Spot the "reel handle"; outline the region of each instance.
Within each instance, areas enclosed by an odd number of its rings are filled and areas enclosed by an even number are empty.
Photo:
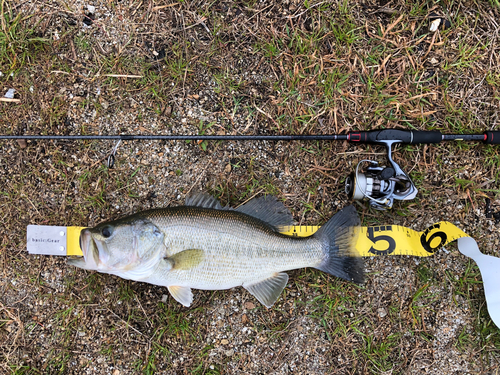
[[[348,141],[355,142],[377,144],[397,143],[418,144],[422,144],[437,143],[441,142],[443,138],[441,132],[437,131],[416,131],[392,129],[386,129],[380,130],[362,132],[350,133],[348,135]],[[500,143],[500,132],[492,132],[495,133],[499,133],[496,137],[498,137],[498,142]]]

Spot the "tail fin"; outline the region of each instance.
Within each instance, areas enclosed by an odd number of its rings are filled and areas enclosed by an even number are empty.
[[[323,243],[324,251],[324,258],[320,265],[315,268],[330,274],[359,284],[363,282],[364,276],[364,270],[362,258],[358,256],[355,247],[355,235],[352,227],[356,227],[360,225],[360,221],[355,208],[351,205],[343,209],[337,213],[313,235]]]

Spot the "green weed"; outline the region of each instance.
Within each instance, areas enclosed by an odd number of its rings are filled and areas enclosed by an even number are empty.
[[[0,60],[2,63],[2,71],[8,73],[15,71],[29,63],[33,62],[37,54],[50,44],[48,39],[37,36],[36,25],[29,25],[30,16],[24,17],[22,13],[17,13],[15,16],[13,12],[9,7],[9,3],[2,1],[0,8],[1,27],[0,34]]]

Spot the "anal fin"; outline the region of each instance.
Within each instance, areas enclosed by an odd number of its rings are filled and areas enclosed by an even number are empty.
[[[243,287],[256,298],[264,305],[268,308],[271,308],[278,298],[285,287],[288,281],[288,275],[285,273],[277,273],[272,276],[268,278],[258,282],[249,284],[243,284]]]
[[[188,307],[190,306],[193,300],[193,295],[191,290],[192,289],[188,287],[176,286],[168,286],[167,288],[174,299],[183,305],[183,306]]]

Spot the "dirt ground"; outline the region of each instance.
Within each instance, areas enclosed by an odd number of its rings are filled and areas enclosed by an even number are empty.
[[[149,208],[181,204],[191,191],[205,191],[234,207],[256,196],[273,193],[289,207],[298,225],[321,225],[349,202],[343,182],[362,158],[386,162],[383,147],[335,142],[242,142],[126,141],[117,146],[115,167],[107,168],[106,161],[116,144],[111,141],[0,141],[0,374],[416,374],[499,374],[500,364],[500,333],[487,314],[480,272],[474,262],[458,253],[455,242],[428,258],[389,256],[365,259],[366,281],[361,287],[308,268],[289,272],[290,281],[274,307],[268,310],[242,288],[220,291],[194,291],[193,307],[185,308],[171,298],[165,288],[70,267],[63,257],[29,255],[26,250],[26,228],[28,224],[90,226]],[[255,1],[48,0],[0,1],[0,97],[14,88],[13,100],[0,100],[0,134],[195,134],[241,135],[286,134],[338,134],[350,131],[387,128],[435,130],[451,134],[481,133],[498,129],[500,97],[500,5],[497,0],[479,1]],[[398,224],[420,231],[441,220],[450,221],[475,238],[484,253],[500,257],[499,147],[472,142],[441,143],[434,145],[397,145],[393,158],[409,173],[419,191],[415,200],[395,203],[392,211],[374,211],[364,201],[355,204],[364,225]],[[441,20],[436,32],[428,30],[436,17]]]

